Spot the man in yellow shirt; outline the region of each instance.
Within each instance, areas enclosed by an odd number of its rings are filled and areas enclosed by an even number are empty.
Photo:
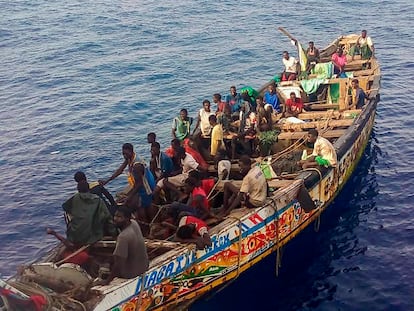
[[[211,141],[210,154],[213,159],[216,155],[219,149],[225,149],[225,147],[223,139],[223,130],[222,125],[217,123],[217,118],[214,114],[209,116],[209,121],[212,128],[211,137]]]
[[[314,144],[313,152],[311,156],[305,160],[302,160],[298,162],[302,167],[303,169],[322,166],[327,167],[335,167],[337,163],[337,155],[334,146],[326,139],[322,137],[318,136],[318,131],[315,129],[309,129],[308,134],[307,141]]]

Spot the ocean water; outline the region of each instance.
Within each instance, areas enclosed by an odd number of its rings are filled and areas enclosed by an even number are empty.
[[[325,46],[339,35],[366,29],[373,38],[382,70],[381,100],[372,137],[363,158],[351,180],[323,217],[318,233],[310,228],[285,248],[279,277],[275,278],[275,256],[270,256],[220,291],[197,302],[191,310],[414,310],[414,267],[411,263],[414,256],[413,193],[413,121],[410,95],[414,65],[413,55],[414,3],[410,0],[382,1],[281,1],[272,3],[261,1],[187,1],[58,1],[30,0],[0,1],[0,274],[5,278],[14,274],[17,267],[42,255],[56,243],[44,233],[48,226],[64,232],[61,204],[76,190],[72,175],[78,170],[85,171],[90,180],[108,177],[122,161],[121,144],[131,141],[142,158],[149,159],[149,148],[145,139],[148,132],[155,131],[163,148],[169,144],[171,121],[181,108],[187,108],[194,117],[204,98],[211,99],[213,93],[219,92],[225,95],[231,85],[259,87],[281,70],[281,52],[286,49],[297,55],[286,37],[276,30],[282,25],[302,42],[313,40],[319,48]],[[111,191],[118,191],[125,181],[120,178],[109,185]]]

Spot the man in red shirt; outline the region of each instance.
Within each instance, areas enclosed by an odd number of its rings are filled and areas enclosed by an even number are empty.
[[[303,102],[301,98],[296,96],[295,92],[291,92],[290,94],[290,98],[286,100],[284,116],[287,117],[295,117],[297,118],[300,113],[302,113],[304,106]]]
[[[182,242],[192,242],[196,243],[198,249],[204,249],[207,245],[209,248],[212,244],[210,236],[209,236],[207,224],[199,218],[192,216],[182,216],[179,222],[179,226],[177,230],[175,240]]]

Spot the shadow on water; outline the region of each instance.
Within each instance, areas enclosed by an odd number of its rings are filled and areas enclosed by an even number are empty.
[[[350,179],[336,199],[322,216],[319,231],[315,232],[313,223],[304,232],[285,246],[283,252],[282,265],[277,278],[275,274],[275,254],[269,256],[240,276],[237,280],[218,292],[206,296],[194,304],[190,311],[235,309],[240,310],[307,310],[356,310],[351,306],[343,306],[335,297],[338,286],[347,287],[337,276],[359,270],[358,266],[351,259],[363,255],[368,247],[358,240],[358,228],[372,210],[376,208],[376,197],[378,193],[378,185],[376,179],[375,166],[381,153],[373,133],[359,164]],[[330,302],[325,309],[322,303]]]

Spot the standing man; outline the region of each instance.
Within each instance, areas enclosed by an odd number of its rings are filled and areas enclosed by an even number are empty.
[[[226,99],[226,103],[229,104],[232,113],[234,113],[240,111],[241,107],[242,98],[241,98],[240,94],[238,94],[235,86],[231,86],[230,89],[230,94],[227,95]]]
[[[172,159],[166,154],[165,153],[160,151],[160,144],[157,142],[153,142],[151,145],[151,152],[150,169],[154,177],[155,177],[157,181],[162,178],[169,177],[172,172],[174,168]]]
[[[147,271],[149,267],[149,261],[143,236],[139,226],[136,221],[131,219],[131,211],[125,207],[121,207],[115,212],[114,221],[117,227],[121,229],[121,233],[118,235],[115,249],[113,255],[114,263],[113,263],[109,277],[103,281],[103,284],[108,284],[116,277],[128,279],[134,278],[141,275]]]
[[[221,125],[217,123],[217,118],[214,114],[209,117],[209,121],[212,128],[210,154],[213,159],[216,155],[219,149],[223,149],[225,148],[223,138],[223,129]]]
[[[230,105],[223,101],[222,100],[221,94],[217,93],[216,92],[213,96],[213,101],[217,106],[216,114],[223,113],[226,106]]]
[[[320,57],[319,50],[314,46],[314,42],[310,40],[309,45],[309,46],[306,51],[307,61],[307,65],[306,70],[308,74],[310,74],[312,69],[314,68],[317,63],[319,63]]]
[[[290,56],[289,57],[289,52],[285,51],[283,53],[283,57],[282,61],[285,67],[285,69],[282,73],[282,81],[291,81],[296,79],[297,70],[297,66],[298,62],[294,57]]]
[[[187,109],[181,109],[180,112],[180,116],[175,118],[174,119],[172,125],[172,137],[177,139],[181,142],[188,136],[190,135],[190,129],[193,122],[193,118],[189,117],[188,118],[188,113]]]
[[[310,158],[298,162],[302,167],[303,169],[322,166],[327,167],[335,167],[337,163],[337,155],[334,146],[326,139],[322,137],[318,136],[318,131],[315,129],[310,129],[308,132],[307,142],[314,144],[313,152]]]
[[[211,111],[211,105],[210,101],[206,99],[206,100],[203,101],[203,109],[202,107],[199,111],[197,122],[193,132],[193,136],[195,132],[200,126],[201,133],[201,138],[206,138],[210,137],[211,131],[211,126],[209,122],[209,117],[215,113]]]

